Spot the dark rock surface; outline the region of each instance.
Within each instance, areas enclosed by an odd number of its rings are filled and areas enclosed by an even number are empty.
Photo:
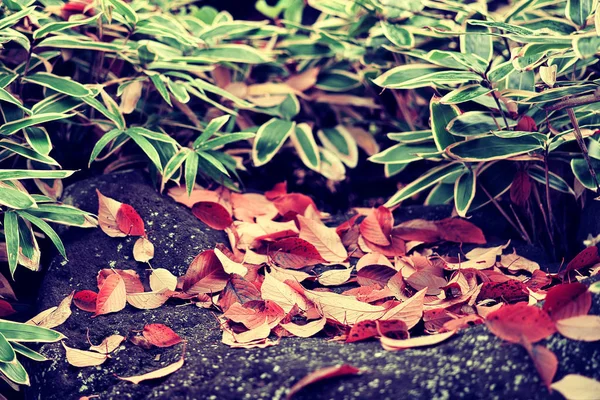
[[[29,364],[33,384],[26,394],[29,399],[77,399],[82,396],[99,395],[101,399],[284,399],[287,389],[308,373],[322,367],[347,363],[366,370],[359,376],[336,379],[308,388],[297,395],[298,399],[517,399],[562,399],[558,393],[549,394],[541,384],[532,362],[520,346],[505,344],[481,326],[460,332],[443,344],[434,347],[392,353],[384,351],[378,342],[343,344],[329,342],[322,338],[299,338],[283,339],[280,345],[264,349],[231,349],[221,343],[221,332],[212,312],[192,306],[176,306],[168,304],[158,309],[143,311],[127,306],[123,311],[95,318],[73,307],[73,315],[58,329],[67,336],[66,345],[87,350],[86,335],[96,344],[108,335],[117,333],[125,335],[131,330],[141,330],[146,323],[166,323],[188,341],[185,363],[181,370],[165,378],[136,385],[119,380],[113,375],[128,376],[149,372],[177,360],[181,353],[181,344],[172,348],[145,350],[125,342],[103,366],[78,369],[67,365],[62,346],[55,344],[43,345],[42,350],[52,361]],[[66,192],[70,201],[88,211],[97,211],[96,187],[106,195],[134,206],[146,222],[147,231],[157,250],[152,266],[166,268],[178,275],[183,274],[192,258],[202,250],[213,247],[216,242],[227,242],[224,234],[209,229],[191,215],[189,210],[158,194],[136,173],[119,173],[77,183]],[[52,261],[42,287],[39,308],[44,309],[55,305],[73,290],[95,289],[97,270],[111,266],[123,269],[132,268],[139,272],[143,281],[147,282],[147,267],[134,261],[131,255],[133,240],[128,238],[110,238],[99,230],[71,230],[63,236],[69,257],[68,263],[57,257]],[[556,354],[560,362],[557,380],[569,373],[578,373],[596,379],[600,379],[600,346],[593,343],[576,342],[554,335],[546,343]],[[600,296],[595,295],[592,313],[600,314]],[[412,212],[411,218],[421,217],[422,213]]]

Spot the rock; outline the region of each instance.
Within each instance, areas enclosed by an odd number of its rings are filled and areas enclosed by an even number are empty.
[[[114,377],[139,375],[162,367],[180,358],[181,346],[145,350],[126,342],[101,366],[78,369],[68,365],[61,344],[46,344],[40,349],[52,361],[28,364],[33,384],[26,392],[27,398],[44,400],[59,399],[76,399],[82,396],[99,395],[103,399],[284,399],[288,388],[310,372],[322,367],[347,363],[365,370],[360,376],[335,379],[306,389],[297,394],[298,399],[377,399],[520,398],[535,399],[562,398],[555,392],[551,396],[541,384],[532,362],[520,346],[505,344],[481,326],[460,332],[443,344],[434,347],[396,352],[385,352],[378,342],[343,344],[329,342],[323,338],[284,338],[278,346],[262,349],[233,349],[221,344],[221,331],[212,312],[192,306],[176,306],[168,304],[158,309],[143,311],[127,306],[122,312],[91,318],[91,314],[73,308],[73,315],[58,329],[67,336],[66,345],[87,350],[87,334],[95,345],[105,337],[117,333],[124,335],[133,330],[141,330],[146,323],[162,323],[169,326],[188,342],[182,369],[167,377],[135,385]],[[117,173],[80,182],[66,190],[71,203],[93,212],[97,210],[96,187],[107,196],[132,205],[146,222],[147,230],[156,250],[153,267],[167,268],[177,275],[183,274],[192,258],[202,250],[214,247],[216,242],[227,242],[224,233],[209,229],[195,218],[187,209],[156,193],[140,174],[133,173]],[[134,239],[110,238],[98,230],[71,230],[62,236],[70,259],[67,263],[59,257],[52,260],[43,283],[39,304],[40,310],[56,305],[73,290],[95,289],[97,270],[110,267],[136,269],[147,283],[147,266],[133,261],[131,254]],[[596,379],[600,379],[600,350],[596,344],[571,341],[555,335],[546,342],[560,360],[557,380],[569,373],[578,373]],[[593,313],[600,314],[600,297],[594,296]]]

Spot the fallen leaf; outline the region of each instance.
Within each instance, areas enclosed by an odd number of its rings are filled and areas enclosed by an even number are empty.
[[[521,343],[523,338],[531,343],[535,343],[553,334],[556,330],[554,323],[546,311],[534,306],[530,306],[526,303],[516,303],[518,304],[506,305],[486,316],[486,324],[492,333],[504,340],[514,343]]]
[[[381,320],[401,320],[406,324],[408,329],[412,329],[420,320],[423,314],[423,306],[426,292],[428,288],[424,288],[408,299],[393,307],[387,310],[381,318]]]
[[[428,288],[426,294],[435,296],[439,294],[444,286],[446,286],[448,282],[441,276],[434,274],[432,268],[424,268],[424,269],[417,271],[409,276],[405,280],[411,287],[417,290],[420,290],[424,288]]]
[[[99,190],[96,190],[99,202],[98,221],[100,227],[109,237],[124,237],[128,235],[119,229],[119,225],[117,221],[117,215],[122,204],[114,199],[102,195]]]
[[[514,303],[525,301],[528,299],[528,293],[526,285],[519,281],[514,279],[510,279],[503,282],[484,282],[478,295],[477,301],[481,301],[487,299],[492,299],[499,302]]]
[[[358,323],[351,327],[345,342],[350,343],[365,340],[378,336],[387,336],[391,335],[393,339],[401,338],[406,340],[408,337],[408,329],[406,325],[403,321],[397,320],[379,321],[381,320],[366,320]]]
[[[183,279],[183,291],[190,294],[211,293],[221,291],[225,286],[230,276],[225,272],[221,263],[213,250],[207,250],[200,253],[191,263]]]
[[[525,348],[532,359],[542,381],[550,392],[551,388],[551,384],[558,369],[558,360],[555,354],[547,348],[541,345],[533,345],[525,339],[522,344]]]
[[[170,328],[163,324],[148,324],[144,326],[142,334],[149,342],[155,346],[160,347],[170,347],[179,343],[182,341],[181,337]]]
[[[455,334],[455,331],[448,332],[406,339],[394,339],[383,336],[380,339],[383,349],[390,351],[397,351],[416,347],[431,346],[443,342]]]
[[[321,263],[325,261],[315,247],[315,246],[305,240],[298,238],[284,238],[286,239],[281,239],[269,245],[268,254],[275,263],[284,268],[297,269],[316,264]]]
[[[144,223],[142,219],[135,209],[131,206],[127,204],[122,204],[119,208],[116,216],[116,220],[119,230],[129,236],[144,236],[145,232]]]
[[[75,306],[84,311],[91,312],[96,312],[97,293],[93,291],[89,290],[83,290],[78,292],[74,294],[73,302]]]
[[[233,215],[235,219],[242,221],[253,223],[257,217],[264,216],[270,219],[274,218],[278,213],[277,209],[270,200],[267,199],[264,195],[253,193],[249,193],[241,194],[232,192],[231,199],[233,210]]]
[[[325,327],[326,323],[326,318],[321,318],[321,319],[310,321],[303,325],[300,325],[292,322],[279,325],[295,336],[305,338],[313,336],[319,332]]]
[[[73,292],[61,301],[57,307],[53,308],[52,312],[45,314],[42,311],[43,316],[41,319],[39,314],[28,321],[27,320],[27,324],[36,325],[42,327],[51,329],[59,326],[63,324],[70,316],[72,312],[71,310],[71,306],[74,296],[74,292]]]
[[[302,310],[308,309],[307,308],[306,300],[297,292],[285,283],[278,280],[271,275],[267,273],[261,286],[261,295],[264,300],[270,300],[278,304],[287,314],[296,305]]]
[[[116,335],[111,335],[105,338],[100,345],[94,345],[90,346],[90,350],[103,354],[109,354],[116,350],[121,344],[125,339],[125,337],[121,335],[115,334]]]
[[[122,278],[119,274],[115,273],[107,277],[104,281],[97,296],[95,316],[101,315],[122,310],[126,304],[126,291],[125,284]]]
[[[556,323],[556,330],[562,335],[570,339],[591,342],[600,340],[600,316],[594,315],[581,315],[559,320]]]
[[[97,279],[98,288],[101,288],[106,278],[112,275],[116,274],[120,275],[124,282],[127,293],[136,293],[144,291],[144,287],[137,272],[134,270],[107,269],[103,269],[98,272]]]
[[[495,265],[497,256],[501,254],[503,249],[509,244],[488,248],[476,248],[465,254],[468,260],[457,263],[446,263],[445,267],[452,270],[466,269],[471,268],[479,270],[490,268]]]
[[[176,186],[169,189],[168,195],[172,198],[177,202],[182,204],[188,207],[188,208],[192,208],[194,204],[204,201],[210,202],[219,203],[220,199],[219,194],[215,192],[210,190],[198,189],[193,189],[189,197],[185,184],[180,186]]]
[[[300,225],[300,232],[299,237],[304,240],[312,244],[318,251],[322,258],[330,262],[343,262],[348,258],[348,254],[345,248],[335,230],[326,226],[320,222],[298,215],[297,218]]]
[[[508,255],[501,255],[500,260],[501,265],[506,268],[510,271],[526,271],[532,273],[532,274],[536,271],[540,270],[540,265],[533,261],[523,257],[517,254],[514,250],[513,253]]]
[[[591,307],[592,301],[591,293],[587,290],[587,286],[581,283],[571,283],[569,284],[563,284],[555,286],[549,289],[547,293],[543,308],[550,316],[555,321],[567,318],[588,314]]]
[[[294,395],[307,386],[324,380],[344,376],[361,374],[359,369],[350,365],[345,364],[343,365],[322,368],[312,372],[307,375],[295,384],[292,387],[288,393],[287,400],[291,399]]]
[[[155,292],[159,292],[165,290],[175,290],[177,286],[177,277],[172,274],[171,272],[166,269],[162,268],[152,269],[149,279],[150,289]]]
[[[106,354],[100,354],[97,352],[81,350],[69,347],[64,344],[64,342],[61,342],[66,351],[66,358],[68,363],[73,366],[82,368],[83,367],[97,366],[103,364],[108,357]]]
[[[442,240],[459,243],[469,243],[484,244],[486,241],[482,231],[473,224],[465,220],[458,218],[449,218],[436,221],[432,221],[421,219],[417,219],[404,222],[394,227],[394,231],[398,237],[408,241],[414,241],[430,243]]]
[[[248,268],[241,263],[236,262],[232,260],[223,253],[219,248],[215,248],[214,253],[221,263],[223,270],[228,274],[236,274],[241,276],[245,276],[248,272]]]
[[[377,286],[378,288],[382,288],[386,286],[388,281],[398,272],[394,269],[385,265],[368,265],[358,270],[357,275],[357,281],[359,285],[364,286]]]
[[[360,258],[356,265],[356,270],[359,271],[363,268],[370,265],[381,265],[393,268],[392,264],[387,257],[376,252],[366,254]]]
[[[580,375],[574,374],[570,374],[556,382],[552,383],[551,388],[559,392],[568,400],[597,400],[600,392],[600,382],[596,380]]]
[[[155,347],[155,346],[150,343],[144,336],[138,335],[134,335],[136,336],[131,336],[130,335],[129,340],[133,345],[143,348],[141,349],[149,350]]]
[[[273,188],[272,189],[265,192],[265,196],[267,199],[272,201],[286,194],[287,194],[287,182],[281,182],[276,184],[275,184]]]
[[[345,268],[343,269],[333,269],[325,271],[319,275],[318,280],[319,283],[324,286],[337,286],[341,285],[345,283],[349,280],[351,276],[352,268]]]
[[[126,299],[127,303],[136,308],[146,310],[151,309],[155,309],[163,305],[171,297],[165,290],[160,292],[145,292],[133,293],[127,294]]]
[[[194,204],[192,208],[192,213],[200,220],[210,227],[217,230],[223,230],[231,225],[233,221],[229,211],[221,204],[214,202],[201,201]]]
[[[140,237],[135,243],[133,249],[133,255],[135,260],[139,262],[147,262],[151,260],[154,256],[155,251],[154,246],[151,241],[144,237]]]
[[[304,215],[305,211],[308,206],[312,206],[316,209],[317,208],[313,200],[309,197],[303,194],[297,193],[285,193],[277,197],[273,202],[275,206],[279,212],[284,218],[291,219],[295,216],[299,214]]]
[[[304,295],[318,307],[326,318],[337,322],[344,325],[353,325],[361,321],[379,319],[386,313],[385,307],[373,305],[359,301],[354,296],[347,296],[331,292],[326,292],[305,290]]]
[[[479,325],[484,323],[484,319],[478,315],[472,314],[470,315],[466,315],[456,319],[452,319],[444,323],[439,332],[457,331],[468,328],[474,326]]]
[[[393,224],[393,217],[391,211],[385,207],[381,206],[376,209],[372,210],[360,224],[360,232],[363,237],[370,242],[380,246],[388,246],[392,243],[390,238]]]
[[[252,329],[239,333],[233,332],[234,339],[238,343],[247,343],[254,342],[258,340],[262,340],[268,338],[271,332],[271,328],[265,320],[262,324]]]
[[[563,276],[569,273],[570,271],[577,270],[592,266],[600,261],[600,257],[598,253],[598,249],[595,245],[594,246],[588,247],[575,256],[568,264],[566,268],[562,273]]]
[[[257,300],[261,300],[261,294],[255,285],[242,277],[238,275],[232,275],[228,281],[219,298],[219,305],[224,312],[225,312],[235,303],[243,304],[249,301]]]
[[[182,354],[180,359],[174,363],[167,365],[168,366],[141,375],[128,377],[121,377],[117,376],[117,378],[126,381],[136,384],[138,384],[143,381],[161,378],[169,375],[177,371],[183,366],[184,362],[185,348],[184,344]]]

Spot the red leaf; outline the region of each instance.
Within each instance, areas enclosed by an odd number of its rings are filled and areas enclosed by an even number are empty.
[[[529,116],[522,116],[518,122],[515,128],[515,130],[519,131],[536,132],[538,129],[536,124],[534,120]]]
[[[533,291],[536,292],[542,289],[552,283],[552,279],[548,275],[547,273],[540,270],[535,270],[532,274],[531,278],[527,281],[525,283],[526,286]]]
[[[484,319],[479,315],[471,314],[472,315],[467,315],[459,318],[450,320],[445,323],[439,331],[440,333],[442,332],[455,331],[468,328],[477,325],[484,323]]]
[[[317,209],[316,205],[311,198],[303,194],[295,193],[291,193],[287,194],[283,194],[274,200],[274,204],[277,209],[282,216],[286,219],[291,219],[298,214],[303,215],[308,206],[312,206]]]
[[[102,286],[106,278],[116,273],[121,276],[124,282],[127,293],[139,293],[144,292],[144,287],[137,272],[133,270],[103,269],[98,272],[97,279],[98,289]]]
[[[556,356],[552,351],[541,345],[533,345],[525,340],[522,344],[525,348],[532,359],[542,381],[550,392],[550,387],[558,368],[558,360]]]
[[[368,339],[377,336],[378,332],[377,331],[376,321],[372,320],[365,320],[357,323],[358,324],[353,325],[348,334],[346,340],[347,343],[351,343]]]
[[[104,281],[98,293],[96,305],[95,316],[101,315],[122,310],[126,304],[126,289],[124,281],[120,275],[115,273],[107,277]]]
[[[11,304],[5,300],[1,299],[0,300],[0,318],[2,318],[13,314],[16,313]]]
[[[514,343],[521,343],[524,337],[528,342],[535,343],[545,338],[554,333],[556,329],[553,322],[545,311],[537,307],[527,305],[527,303],[519,303],[511,305],[506,305],[488,315],[486,319],[486,324],[492,333],[504,340]]]
[[[548,290],[546,298],[544,303],[543,308],[550,316],[555,321],[567,318],[588,314],[591,307],[592,299],[591,293],[587,290],[587,286],[581,283],[572,283],[570,284],[563,284],[555,286]]]
[[[384,206],[381,206],[376,209],[372,210],[360,224],[360,233],[366,240],[379,246],[389,246],[391,243],[391,234],[393,223],[393,219],[392,212]]]
[[[477,298],[477,301],[488,299],[492,299],[499,302],[516,303],[522,301],[527,301],[529,297],[526,285],[515,279],[509,279],[502,282],[484,282]]]
[[[418,241],[430,243],[442,240],[459,243],[466,243],[485,244],[486,240],[481,229],[468,221],[458,218],[447,218],[437,221],[430,221],[422,219],[418,219],[407,221],[396,226],[393,230],[392,234],[408,241]]]
[[[517,172],[514,178],[510,188],[510,198],[513,203],[521,207],[525,205],[530,196],[531,192],[531,181],[529,176],[527,172],[522,170]]]
[[[565,274],[573,270],[577,270],[588,267],[600,262],[600,258],[598,254],[598,249],[596,246],[588,247],[579,253],[567,266],[563,274]]]
[[[183,291],[189,294],[211,293],[220,291],[226,286],[229,276],[224,270],[221,263],[213,250],[206,250],[199,254],[191,263],[183,279]]]
[[[182,340],[180,336],[167,326],[162,324],[149,324],[145,325],[142,333],[145,338],[152,344],[158,347],[170,347],[181,342]]]
[[[374,285],[380,288],[383,288],[391,278],[393,276],[398,272],[394,269],[384,265],[369,265],[360,269],[357,273],[357,281],[359,285],[364,286],[370,286]]]
[[[89,290],[83,290],[78,292],[74,295],[73,302],[78,308],[84,311],[92,312],[96,312],[97,293],[93,291]]]
[[[345,364],[340,366],[327,367],[319,369],[308,374],[293,386],[288,393],[287,398],[289,400],[299,391],[307,386],[323,380],[329,379],[342,376],[352,375],[356,375],[360,373],[360,369],[357,368],[350,365]]]
[[[318,252],[314,245],[300,238],[286,238],[269,245],[269,249],[268,253],[274,262],[284,268],[295,269],[299,269],[304,267],[321,263],[325,261]]]
[[[391,240],[391,244],[388,246],[380,246],[367,240],[363,237],[362,239],[367,248],[374,252],[379,253],[387,257],[393,257],[405,255],[406,251],[405,241],[398,236],[392,230]],[[360,243],[361,248],[364,247]]]
[[[223,205],[213,202],[197,202],[192,208],[192,213],[200,220],[210,227],[217,230],[223,230],[231,225],[233,221],[230,213]]]
[[[127,204],[122,204],[119,209],[116,216],[116,220],[118,225],[119,230],[126,234],[130,236],[145,236],[145,232],[144,223],[142,219],[135,209],[131,206]]]
[[[265,195],[268,200],[274,200],[283,195],[287,194],[287,182],[281,182],[274,185],[274,187],[270,190],[265,192]]]
[[[234,275],[228,280],[224,289],[219,298],[219,305],[224,312],[228,310],[232,304],[237,303],[244,304],[249,301],[256,300],[261,300],[261,296],[260,292],[253,283],[250,282],[238,275]]]
[[[389,337],[389,338],[402,340],[409,338],[408,328],[405,322],[401,320],[383,320],[385,321],[378,320],[376,322],[378,334],[381,336]]]

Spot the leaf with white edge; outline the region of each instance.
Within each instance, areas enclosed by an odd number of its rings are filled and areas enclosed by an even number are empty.
[[[90,90],[81,84],[69,78],[44,72],[40,72],[27,76],[24,80],[28,82],[37,84],[51,89],[57,92],[65,94],[74,97],[83,97],[91,95]]]
[[[315,171],[319,171],[321,162],[319,150],[313,134],[312,128],[306,123],[300,123],[295,128],[290,137],[293,144],[304,165]]]
[[[465,218],[471,204],[475,196],[476,190],[476,176],[472,170],[468,169],[457,180],[454,187],[454,198],[456,211],[459,216]]]
[[[98,366],[102,364],[107,360],[108,356],[105,354],[101,354],[97,352],[83,350],[72,348],[62,343],[63,346],[66,352],[66,358],[68,363],[73,366],[81,368],[86,367],[94,366]]]
[[[587,18],[591,15],[594,10],[593,8],[595,3],[594,0],[567,0],[565,11],[565,16],[576,25],[582,28],[586,23]]]
[[[335,154],[340,160],[350,168],[356,167],[358,160],[358,147],[356,141],[345,127],[341,125],[339,125],[334,128],[326,128],[318,131],[317,134],[324,147]]]
[[[450,146],[446,150],[446,154],[451,157],[463,161],[474,162],[500,160],[510,157],[529,153],[541,149],[543,145],[536,137],[530,136],[522,136],[510,139],[493,136],[487,136],[456,143]]]
[[[434,96],[430,101],[430,106],[429,104],[430,111],[431,127],[434,141],[438,150],[443,151],[449,146],[461,140],[461,138],[453,136],[447,129],[448,124],[456,117],[460,115],[460,111],[456,106],[443,104],[440,101],[438,97]]]
[[[274,118],[261,126],[257,132],[252,151],[252,158],[255,166],[261,166],[269,162],[275,155],[283,145],[285,141],[291,134],[295,127],[295,123]]]
[[[0,126],[0,135],[10,135],[15,133],[22,129],[35,125],[56,120],[69,118],[75,114],[53,113],[46,113],[44,114],[32,115],[32,116],[17,120],[12,121]]]
[[[493,89],[486,88],[478,84],[471,85],[466,85],[452,91],[443,96],[440,100],[440,103],[445,104],[457,104],[466,102],[472,100],[490,93]]]

